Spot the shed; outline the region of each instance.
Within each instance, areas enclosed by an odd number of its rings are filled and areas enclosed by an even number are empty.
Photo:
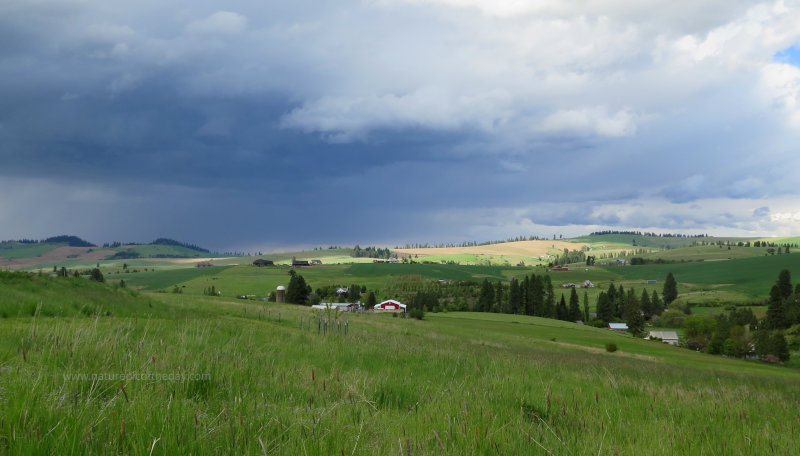
[[[322,261],[318,259],[312,259],[311,262],[311,264],[317,265],[321,265],[322,263]]]
[[[648,339],[661,339],[662,342],[672,345],[678,345],[679,340],[676,331],[650,331],[648,335]]]
[[[627,331],[628,327],[626,323],[609,323],[608,328],[608,329],[616,331]]]
[[[310,266],[309,261],[305,260],[293,260],[292,265],[294,267]]]

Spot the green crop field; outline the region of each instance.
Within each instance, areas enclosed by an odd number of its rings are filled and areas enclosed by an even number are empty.
[[[0,257],[8,259],[13,259],[35,257],[39,256],[65,244],[30,244],[14,242],[2,242],[0,245]]]
[[[422,322],[378,314],[348,314],[331,323],[326,333],[317,333],[318,315],[301,306],[256,303],[178,294],[145,295],[80,279],[2,274],[0,288],[13,298],[1,304],[7,310],[17,298],[37,303],[37,307],[0,317],[0,454],[306,454],[310,455],[437,454],[592,454],[615,455],[710,454],[792,454],[799,447],[800,373],[788,368],[703,354],[570,323],[516,315],[461,313],[428,314]],[[83,310],[73,308],[73,300],[94,302]],[[603,347],[614,342],[620,350],[610,354]],[[237,270],[231,267],[216,274],[221,277]]]
[[[679,284],[687,288],[679,288],[680,292],[703,291],[710,292],[711,297],[715,292],[728,293],[740,299],[752,299],[767,296],[780,270],[788,269],[794,277],[800,277],[800,255],[785,255],[763,256],[721,261],[692,262],[656,265],[631,266],[608,268],[628,280],[664,279],[669,271],[673,273]],[[686,284],[694,284],[688,288]]]

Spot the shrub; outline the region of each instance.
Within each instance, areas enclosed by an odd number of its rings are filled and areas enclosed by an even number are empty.
[[[609,352],[614,352],[618,350],[618,348],[616,344],[614,343],[606,343],[605,346],[606,351]]]

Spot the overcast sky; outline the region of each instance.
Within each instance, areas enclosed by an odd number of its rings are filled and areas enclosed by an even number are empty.
[[[0,3],[0,240],[74,234],[93,241],[149,241],[163,235],[221,250],[248,250],[352,243],[391,245],[413,242],[481,241],[521,235],[575,235],[606,228],[734,235],[800,235],[800,5],[795,1],[711,0],[699,2],[664,0],[620,1],[493,0],[177,1],[5,0]]]

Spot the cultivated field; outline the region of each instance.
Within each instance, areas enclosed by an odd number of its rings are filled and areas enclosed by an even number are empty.
[[[406,249],[395,249],[399,255],[423,258],[432,256],[467,255],[507,256],[517,258],[535,258],[562,253],[565,248],[572,250],[580,250],[584,244],[559,240],[548,241],[540,240],[531,240],[467,247],[428,248]]]

